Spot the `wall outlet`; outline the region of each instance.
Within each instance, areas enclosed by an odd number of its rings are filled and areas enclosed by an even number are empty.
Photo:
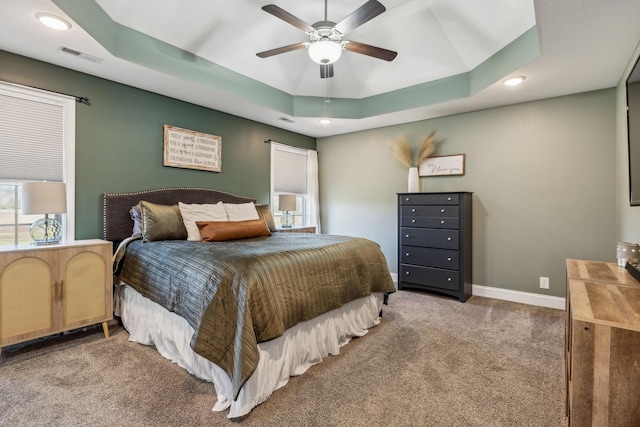
[[[541,289],[549,289],[549,278],[547,277],[540,277],[540,285],[539,285]]]

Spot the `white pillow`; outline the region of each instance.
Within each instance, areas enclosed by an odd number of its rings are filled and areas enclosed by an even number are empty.
[[[237,204],[224,203],[223,205],[226,212],[229,221],[240,221],[256,219],[260,218],[255,207],[254,203],[250,202],[249,203]]]
[[[186,204],[179,202],[179,209],[188,235],[186,240],[193,241],[201,241],[201,236],[195,221],[228,221],[226,211],[221,201],[216,204]]]

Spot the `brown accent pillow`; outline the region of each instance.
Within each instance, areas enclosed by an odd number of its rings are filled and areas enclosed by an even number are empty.
[[[140,205],[142,213],[142,233],[143,241],[148,242],[162,240],[186,240],[187,236],[187,232],[182,219],[178,205],[166,205],[156,204],[141,200]]]
[[[254,205],[260,218],[265,220],[267,226],[272,233],[277,230],[274,219],[273,218],[272,213],[268,204],[263,204],[259,205]]]
[[[272,236],[263,218],[255,220],[235,221],[196,221],[196,225],[198,226],[203,242],[225,241],[264,236]]]

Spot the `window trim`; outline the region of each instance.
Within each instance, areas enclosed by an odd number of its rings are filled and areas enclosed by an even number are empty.
[[[63,241],[73,241],[75,238],[75,143],[76,115],[76,101],[74,97],[69,96],[7,82],[0,81],[0,93],[12,96],[53,104],[60,105],[63,109],[63,180],[66,184],[67,204],[67,213],[62,216],[63,230],[64,230]]]
[[[306,226],[307,218],[306,214],[308,193],[289,193],[275,192],[274,188],[275,174],[273,160],[275,150],[284,151],[300,155],[304,155],[306,159],[308,155],[308,150],[306,149],[294,147],[273,141],[271,141],[270,154],[270,207],[273,215],[276,216],[275,205],[275,198],[280,194],[294,194],[298,197],[302,198],[302,212],[298,215],[294,215],[294,217],[301,217],[301,226]]]

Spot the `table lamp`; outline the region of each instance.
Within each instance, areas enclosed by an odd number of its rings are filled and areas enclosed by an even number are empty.
[[[283,212],[281,224],[283,228],[293,228],[293,213],[296,209],[296,195],[292,194],[279,194],[279,210]]]
[[[30,232],[34,244],[38,245],[53,244],[58,244],[62,237],[62,226],[59,220],[53,218],[49,218],[49,214],[55,214],[66,213],[66,188],[65,183],[57,182],[40,181],[38,182],[24,182],[22,185],[22,214],[44,214],[44,217],[36,221],[31,225]]]

